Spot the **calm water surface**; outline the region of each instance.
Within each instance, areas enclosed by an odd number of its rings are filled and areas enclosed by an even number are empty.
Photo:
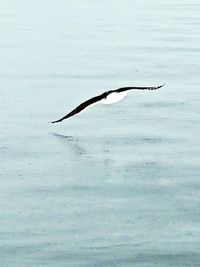
[[[1,2],[0,17],[0,106],[1,110],[0,129],[0,266],[24,267],[29,266],[84,266],[88,267],[117,266],[200,266],[200,113],[199,72],[200,68],[199,1],[171,0],[166,1],[156,0],[82,1],[46,0],[40,1],[9,0]],[[105,90],[130,85],[155,85],[166,82],[166,86],[157,91],[132,92],[123,101],[111,106],[96,106],[77,117],[57,125],[48,123],[63,115],[80,102]]]

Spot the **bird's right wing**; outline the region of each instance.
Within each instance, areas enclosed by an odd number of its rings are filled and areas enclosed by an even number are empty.
[[[63,117],[58,120],[51,122],[53,123],[57,123],[69,118],[79,113],[86,108],[91,105],[103,99],[101,98],[104,98],[104,95],[105,93],[102,94],[97,96],[96,96],[85,101],[78,106],[70,112]]]

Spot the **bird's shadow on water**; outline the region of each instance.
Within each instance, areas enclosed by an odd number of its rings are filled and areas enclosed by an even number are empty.
[[[100,155],[104,156],[109,157],[109,155],[118,153],[123,154],[127,151],[132,152],[130,151],[135,151],[135,148],[139,148],[144,150],[148,147],[152,149],[156,146],[160,146],[174,144],[175,140],[169,138],[157,136],[150,136],[142,135],[144,136],[134,135],[122,135],[96,136],[82,136],[64,135],[56,133],[51,133],[51,135],[61,142],[66,145],[68,149],[78,156],[95,156]]]
[[[74,154],[81,156],[93,156],[102,154],[107,155],[112,152],[112,148],[118,144],[118,142],[122,141],[122,145],[124,140],[119,140],[122,138],[111,136],[82,136],[64,135],[56,133],[51,133],[51,135],[64,144],[73,151]]]
[[[95,158],[101,158],[101,160],[105,160],[109,161],[109,159],[113,153],[113,149],[117,147],[119,145],[121,146],[125,142],[123,137],[122,140],[118,137],[110,136],[82,136],[64,135],[56,133],[51,133],[51,136],[55,137],[55,138],[63,144],[63,149],[67,148],[71,152],[78,157],[91,158],[95,161]]]
[[[52,137],[53,136],[61,142],[63,142],[65,144],[69,145],[74,152],[74,154],[79,155],[84,155],[88,154],[87,150],[85,149],[81,143],[81,142],[80,138],[76,136],[64,135],[56,133],[51,133]]]

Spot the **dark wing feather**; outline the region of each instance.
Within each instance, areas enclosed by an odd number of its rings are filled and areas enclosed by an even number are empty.
[[[62,121],[77,114],[86,108],[90,105],[95,103],[101,100],[105,97],[106,97],[107,93],[106,92],[102,94],[89,99],[82,103],[66,115],[60,119],[52,122],[53,123],[57,123]]]
[[[164,84],[159,86],[153,87],[125,87],[119,88],[115,90],[106,91],[100,95],[94,97],[82,103],[66,115],[60,119],[52,122],[53,123],[57,123],[62,121],[77,114],[86,108],[90,105],[95,103],[105,98],[111,93],[116,92],[118,93],[130,90],[155,90],[160,88],[164,86]]]
[[[113,92],[117,92],[118,93],[130,90],[155,90],[160,88],[164,86],[164,84],[161,85],[152,87],[125,87],[119,88],[115,90],[113,90]]]

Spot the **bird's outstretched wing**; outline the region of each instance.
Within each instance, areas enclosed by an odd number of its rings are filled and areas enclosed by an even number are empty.
[[[162,84],[162,85],[151,87],[125,87],[119,88],[115,90],[111,90],[114,92],[118,93],[130,90],[155,90],[160,88],[164,86],[166,84]]]
[[[160,88],[165,85],[164,84],[159,86],[153,87],[124,87],[113,90],[110,90],[103,93],[99,95],[89,99],[85,101],[78,106],[66,115],[60,119],[52,122],[53,123],[57,123],[69,118],[79,113],[86,108],[91,105],[99,101],[100,101],[108,96],[109,94],[114,93],[119,93],[130,90],[155,90]]]
[[[53,123],[57,123],[62,121],[77,114],[89,106],[97,102],[102,100],[105,96],[106,98],[107,92],[106,92],[102,94],[91,98],[83,102],[70,112],[60,119],[52,122]]]

